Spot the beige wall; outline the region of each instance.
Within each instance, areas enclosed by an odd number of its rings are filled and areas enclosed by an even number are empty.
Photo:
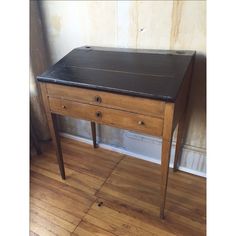
[[[205,69],[206,37],[206,3],[203,1],[186,1],[83,1],[41,1],[41,11],[49,48],[49,55],[51,59],[51,63],[54,63],[71,50],[76,47],[87,45],[140,48],[163,49],[187,49],[196,50],[197,54],[190,100],[190,105],[188,111],[188,131],[185,143],[185,148],[190,151],[183,160],[181,164],[187,168],[193,169],[200,172],[205,172],[206,125],[205,102],[206,97],[205,86]],[[82,122],[67,118],[62,121],[62,129],[67,132],[77,135],[80,133],[85,136],[89,136],[89,129],[86,122]],[[124,147],[124,137],[123,131],[106,127],[100,127],[101,131],[101,135],[100,139],[105,142],[109,142],[110,137],[115,139],[113,145]],[[138,152],[134,145],[133,151]],[[194,150],[194,154],[190,153]]]

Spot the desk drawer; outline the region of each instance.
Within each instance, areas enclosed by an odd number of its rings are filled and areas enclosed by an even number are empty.
[[[133,112],[139,113],[141,114],[154,116],[162,118],[164,117],[165,102],[161,101],[124,95],[117,94],[82,88],[65,86],[63,85],[52,84],[48,83],[46,86],[48,95],[54,97],[67,99],[99,106],[117,109]]]
[[[155,117],[146,116],[141,114],[132,113],[124,111],[102,107],[88,104],[80,103],[64,99],[55,98],[49,97],[49,101],[51,112],[62,115],[69,116],[76,118],[79,118],[91,121],[94,121],[98,123],[105,124],[116,127],[148,134],[158,136],[162,136],[163,124],[163,119]]]

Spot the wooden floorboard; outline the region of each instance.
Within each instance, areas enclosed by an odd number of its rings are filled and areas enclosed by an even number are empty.
[[[66,138],[62,138],[62,147],[64,156],[66,175],[66,181],[60,178],[59,172],[54,151],[50,144],[43,145],[43,155],[31,157],[30,198],[30,235],[46,236],[51,235],[72,235],[76,236],[99,235],[128,235],[132,236],[159,235],[206,235],[206,186],[205,179],[181,172],[170,171],[166,205],[166,215],[165,220],[160,220],[159,215],[160,166],[160,165],[137,159],[99,148],[93,149],[91,145],[77,142]]]

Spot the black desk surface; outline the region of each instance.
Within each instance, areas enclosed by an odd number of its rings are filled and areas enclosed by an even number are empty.
[[[167,101],[175,101],[179,89],[185,77],[184,76],[196,51],[151,50],[133,49],[125,49],[85,46],[86,47],[77,48],[73,50],[45,72],[41,75],[37,77],[38,81],[93,89],[123,94]]]

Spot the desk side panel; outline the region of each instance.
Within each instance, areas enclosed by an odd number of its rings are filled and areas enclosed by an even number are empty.
[[[182,120],[184,115],[185,117],[186,115],[186,110],[188,103],[190,89],[192,77],[192,73],[193,69],[194,57],[188,67],[187,71],[186,71],[184,80],[178,94],[175,104],[174,110],[174,114],[173,129],[175,129],[181,118]]]

